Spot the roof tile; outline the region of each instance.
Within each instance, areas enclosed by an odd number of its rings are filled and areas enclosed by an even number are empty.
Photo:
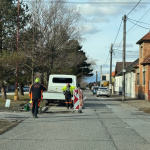
[[[145,41],[150,41],[150,32],[149,32],[139,40],[136,44],[140,44]]]

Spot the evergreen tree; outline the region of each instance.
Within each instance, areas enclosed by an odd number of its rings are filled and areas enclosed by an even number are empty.
[[[17,4],[15,0],[0,0],[0,63],[0,82],[1,90],[3,94],[3,97],[7,98],[6,97],[4,83],[5,80],[8,76],[8,74],[7,74],[11,66],[12,75],[15,73],[14,70],[16,63],[14,62],[18,62],[18,60],[20,56],[20,52],[17,53],[15,52],[17,48],[16,43],[17,36],[16,38],[17,30],[17,26],[19,20],[19,30],[23,30],[27,24],[29,19],[30,19],[30,15],[28,13],[28,6],[24,4],[21,2],[19,6],[19,19],[18,21],[18,8]],[[12,59],[11,55],[12,56],[17,56],[16,59]],[[5,59],[5,61],[1,61]]]

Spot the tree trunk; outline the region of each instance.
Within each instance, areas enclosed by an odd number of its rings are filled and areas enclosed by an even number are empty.
[[[48,69],[46,73],[47,79],[47,86],[48,88],[49,76],[49,71]]]
[[[0,8],[0,54],[2,51],[2,31],[3,25],[2,24],[2,20],[1,7]]]
[[[41,78],[41,84],[45,85],[44,84],[44,75],[42,71]]]
[[[20,95],[24,95],[23,86],[24,86],[22,82],[20,83],[19,84],[19,91]]]
[[[2,99],[7,99],[7,97],[5,87],[3,82],[2,81],[1,87]]]

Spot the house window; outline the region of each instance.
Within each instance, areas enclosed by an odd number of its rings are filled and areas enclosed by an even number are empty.
[[[139,73],[137,73],[137,85],[139,85]]]
[[[144,65],[143,68],[143,72],[142,79],[143,83],[141,84],[145,85],[146,75],[146,69]]]
[[[102,76],[102,80],[105,81],[106,81],[106,76]]]
[[[145,70],[143,73],[143,85],[145,85]]]
[[[143,55],[142,54],[143,50],[143,46],[141,46],[140,49],[140,57],[141,59]]]

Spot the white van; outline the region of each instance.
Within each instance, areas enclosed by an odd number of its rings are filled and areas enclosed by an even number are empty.
[[[47,102],[56,101],[65,101],[65,97],[62,90],[63,87],[67,85],[65,84],[68,83],[71,85],[76,87],[77,80],[76,77],[77,76],[71,75],[55,74],[54,75],[50,75],[49,77],[48,90],[45,92],[43,92],[43,99],[49,101]]]

